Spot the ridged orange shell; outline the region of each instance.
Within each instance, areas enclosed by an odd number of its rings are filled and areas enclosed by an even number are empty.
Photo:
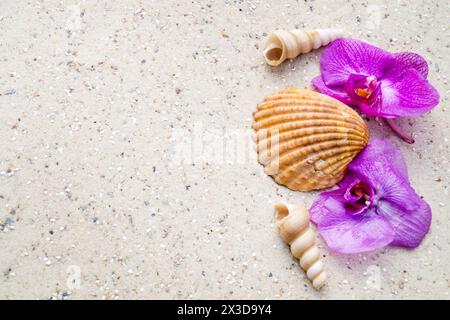
[[[256,132],[255,139],[257,146],[258,160],[265,168],[265,172],[273,177],[277,183],[297,191],[307,191],[331,187],[343,179],[348,163],[367,145],[369,136],[367,125],[361,117],[352,109],[334,98],[306,89],[287,88],[265,98],[263,103],[258,106],[258,111],[254,113],[254,122],[252,127]]]

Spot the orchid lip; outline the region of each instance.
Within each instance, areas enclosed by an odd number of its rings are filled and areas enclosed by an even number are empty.
[[[364,104],[371,105],[375,103],[381,91],[381,84],[374,75],[368,76],[360,74],[350,74],[346,83],[345,88],[350,98],[358,104]]]
[[[345,203],[347,208],[347,212],[352,215],[359,215],[363,213],[368,208],[373,204],[374,192],[370,185],[364,181],[359,179],[355,179],[352,183],[349,184],[346,191],[344,195]]]

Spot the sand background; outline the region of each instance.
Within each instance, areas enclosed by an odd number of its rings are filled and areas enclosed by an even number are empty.
[[[234,299],[429,298],[448,299],[450,291],[450,178],[449,89],[450,3],[446,1],[140,1],[0,1],[0,269],[0,298],[5,299],[125,299],[134,298],[191,299]],[[441,93],[441,105],[423,117],[400,121],[405,130],[415,132],[416,142],[413,146],[399,141],[381,121],[369,119],[372,136],[386,138],[400,148],[406,158],[413,187],[433,206],[432,228],[420,247],[411,251],[391,247],[373,253],[350,256],[331,254],[318,237],[329,276],[329,285],[319,293],[313,290],[277,235],[273,223],[273,204],[280,200],[311,204],[317,193],[291,192],[263,174],[255,158],[250,136],[253,110],[262,97],[286,86],[309,87],[311,78],[319,73],[320,49],[274,69],[264,63],[260,52],[266,34],[276,29],[342,27],[347,35],[368,41],[391,51],[417,51],[430,62],[430,80]]]

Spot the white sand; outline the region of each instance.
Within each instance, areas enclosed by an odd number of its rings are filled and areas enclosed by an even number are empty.
[[[0,5],[0,217],[0,299],[157,298],[281,298],[285,299],[374,298],[450,298],[450,243],[449,84],[449,6],[447,1],[396,1],[386,6],[384,1],[371,1],[369,5],[353,1],[271,1],[198,1],[99,1],[28,1],[1,0]],[[309,206],[317,193],[295,193],[277,185],[264,174],[256,161],[249,136],[253,110],[262,97],[284,86],[310,87],[310,79],[318,74],[321,49],[274,69],[265,65],[260,51],[266,34],[278,28],[306,27],[343,27],[348,35],[371,42],[392,51],[414,50],[430,61],[430,81],[441,91],[442,103],[425,117],[400,121],[405,130],[416,132],[416,144],[407,146],[380,122],[370,119],[371,135],[388,139],[401,148],[408,163],[412,184],[433,208],[432,228],[419,248],[411,251],[391,247],[371,254],[348,256],[332,255],[319,240],[330,281],[321,293],[314,291],[276,232],[272,220],[275,201],[305,201]]]

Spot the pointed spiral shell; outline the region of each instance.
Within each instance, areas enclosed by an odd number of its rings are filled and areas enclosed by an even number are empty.
[[[287,88],[265,98],[263,103],[258,106],[258,111],[254,113],[254,122],[252,126],[256,133],[254,137],[258,154],[258,160],[265,168],[265,172],[273,177],[276,182],[296,191],[308,191],[327,188],[336,184],[343,178],[348,165],[353,159],[368,143],[369,134],[367,126],[363,119],[352,109],[334,98],[306,89]]]
[[[287,59],[292,59],[301,54],[307,53],[322,46],[329,44],[332,41],[343,36],[343,31],[339,29],[327,29],[305,30],[300,30],[296,29],[291,31],[281,30],[276,31],[268,37],[263,53],[267,63],[272,66],[277,66]]]
[[[290,245],[290,249],[293,256],[298,259],[301,267],[306,273],[307,278],[310,280],[315,289],[320,289],[326,282],[327,277],[321,260],[319,251],[315,243],[314,233],[310,225],[309,215],[307,210],[302,204],[296,205],[292,205],[283,203],[275,204],[276,217],[275,218],[276,224],[281,237],[286,243]]]

